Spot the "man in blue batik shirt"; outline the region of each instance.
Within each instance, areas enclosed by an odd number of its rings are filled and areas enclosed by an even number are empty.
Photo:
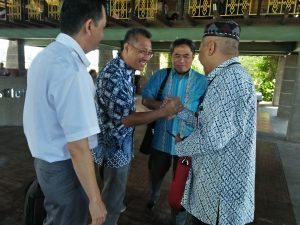
[[[136,28],[129,30],[126,34],[123,42],[122,51],[120,55],[107,63],[97,78],[96,83],[96,101],[98,106],[97,113],[99,122],[100,132],[98,135],[98,147],[92,150],[94,159],[97,164],[101,165],[100,170],[101,178],[103,183],[102,198],[106,206],[108,213],[104,225],[116,225],[122,209],[130,163],[133,157],[133,138],[134,126],[149,123],[162,117],[167,117],[175,114],[183,108],[178,98],[173,98],[170,103],[159,109],[147,112],[135,112],[135,100],[134,102],[135,88],[132,81],[136,70],[142,70],[153,55],[151,44],[151,34],[145,29]]]
[[[195,45],[190,39],[177,39],[171,44],[170,51],[172,58],[172,63],[173,67],[169,73],[166,84],[162,93],[162,99],[171,96],[179,96],[181,101],[185,107],[195,112],[196,112],[200,98],[204,95],[207,85],[207,78],[191,68],[195,52]],[[152,144],[153,149],[149,158],[150,176],[150,196],[147,205],[149,209],[153,208],[159,197],[160,189],[163,179],[170,167],[173,159],[173,171],[175,171],[178,159],[174,136],[179,133],[182,137],[186,137],[191,133],[193,129],[177,118],[171,120],[165,119],[161,119],[156,122],[153,141]],[[159,108],[162,102],[155,99],[162,82],[167,75],[167,69],[161,69],[154,74],[146,85],[142,94],[144,105],[151,109]],[[186,212],[177,213],[172,209],[172,223],[175,225],[184,225],[186,221]]]
[[[178,117],[195,127],[194,131],[184,140],[178,137],[177,151],[179,156],[192,156],[192,161],[181,204],[193,216],[193,225],[221,224],[226,225],[243,225],[252,222],[254,218],[254,211],[256,144],[256,100],[255,89],[251,77],[242,67],[237,56],[239,43],[240,31],[239,25],[231,20],[223,20],[208,24],[205,29],[199,52],[199,59],[209,80],[209,85],[202,106],[198,112],[198,116],[186,109],[179,113]]]

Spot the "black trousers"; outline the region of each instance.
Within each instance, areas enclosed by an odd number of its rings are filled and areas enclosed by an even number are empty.
[[[169,170],[172,163],[173,161],[172,169],[173,167],[173,175],[174,175],[179,157],[177,156],[173,156],[169,154],[162,152],[158,150],[152,149],[149,159],[148,163],[150,179],[149,178],[150,186],[150,200],[153,201],[157,201],[159,197],[160,193],[160,188],[164,178],[166,174]]]

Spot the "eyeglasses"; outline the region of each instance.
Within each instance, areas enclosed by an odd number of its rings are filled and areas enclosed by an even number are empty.
[[[150,58],[152,58],[154,53],[150,50],[151,51],[149,51],[145,49],[141,49],[136,47],[132,44],[129,43],[133,48],[137,50],[137,52],[141,55],[146,56]]]

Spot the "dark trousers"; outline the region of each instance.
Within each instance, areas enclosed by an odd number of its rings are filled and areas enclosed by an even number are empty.
[[[153,201],[157,201],[159,197],[160,193],[161,183],[162,185],[163,180],[171,165],[171,164],[173,160],[173,175],[174,175],[179,156],[173,156],[169,154],[153,149],[152,150],[149,159],[148,164],[150,177],[149,182],[150,180],[150,200]]]
[[[81,185],[74,170],[71,160],[67,160],[50,163],[39,159],[35,159],[34,164],[38,181],[45,196],[44,204],[47,215],[44,221],[43,225],[86,225],[88,218],[88,198]]]
[[[160,195],[160,191],[161,185],[166,174],[171,166],[173,160],[173,166],[172,164],[173,172],[173,177],[176,170],[177,163],[179,158],[178,156],[173,156],[169,154],[153,149],[152,150],[149,158],[149,162],[148,162],[150,178],[149,177],[150,189],[150,201],[152,201],[155,203],[158,199]],[[171,210],[171,214],[172,224],[175,225],[184,225],[186,224],[187,212],[185,211],[179,212],[175,212],[172,208]]]
[[[102,193],[101,194],[102,198],[107,210],[107,214],[106,219],[103,225],[116,225],[118,221],[121,211],[123,207],[123,203],[126,191],[127,178],[129,173],[130,165],[128,165],[118,168],[98,167],[103,185]]]

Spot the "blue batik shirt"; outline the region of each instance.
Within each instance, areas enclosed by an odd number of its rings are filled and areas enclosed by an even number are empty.
[[[186,74],[182,75],[178,74],[175,69],[172,69],[162,93],[162,100],[169,96],[179,96],[181,101],[185,107],[195,112],[196,112],[201,96],[203,96],[206,90],[208,82],[206,77],[191,68]],[[175,118],[170,120],[166,119],[160,119],[156,121],[153,141],[152,143],[152,147],[157,150],[173,155],[177,155],[175,143],[175,138],[171,136],[168,132],[173,133],[171,134],[175,135],[179,133],[181,137],[186,137],[192,132],[193,128],[182,121],[175,117]],[[146,85],[144,89],[142,94],[142,98],[150,98],[155,99],[161,84],[167,74],[167,69],[161,69],[154,74],[150,79]]]
[[[254,218],[256,145],[256,101],[255,88],[250,75],[247,73],[239,63],[239,59],[235,57],[225,61],[208,74],[208,78],[210,82],[202,106],[197,114],[199,118],[195,118],[195,113],[185,109],[177,115],[180,118],[195,128],[193,132],[184,140],[177,144],[177,151],[179,156],[191,156],[192,160],[188,178],[186,182],[185,189],[181,204],[192,215],[207,224],[215,224],[230,225],[243,225],[252,222]]]
[[[97,113],[100,130],[100,132],[97,137],[98,139],[98,147],[91,150],[96,163],[111,168],[118,168],[129,164],[133,156],[133,135],[134,129],[131,127],[127,127],[122,124],[122,119],[135,111],[135,104],[134,100],[135,88],[132,82],[135,71],[131,68],[118,56],[109,62],[103,69],[98,76],[96,82],[96,97]]]

